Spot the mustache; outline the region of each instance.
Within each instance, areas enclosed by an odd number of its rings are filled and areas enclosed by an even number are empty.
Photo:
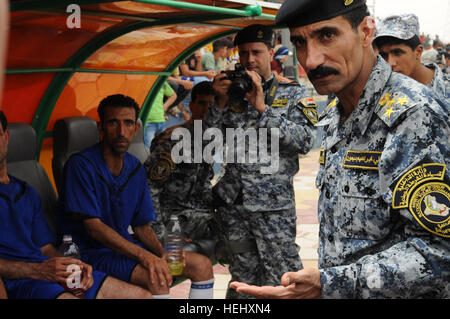
[[[121,136],[117,137],[117,138],[113,140],[113,143],[122,142],[127,142],[129,141],[125,138],[126,137]]]
[[[313,80],[330,75],[339,75],[340,73],[339,71],[331,67],[324,66],[320,66],[315,69],[308,72],[307,75],[310,81]]]

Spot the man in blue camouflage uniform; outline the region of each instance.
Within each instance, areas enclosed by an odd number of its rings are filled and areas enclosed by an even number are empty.
[[[428,86],[430,88],[435,92],[436,92],[437,96],[443,97],[447,103],[450,103],[450,73],[445,73],[438,64],[443,63],[440,59],[440,54],[433,55],[435,54],[428,55],[427,53],[430,51],[426,51],[422,56],[421,60],[424,65],[428,68],[434,71],[434,77],[432,81]]]
[[[185,123],[169,128],[157,135],[152,142],[150,155],[144,165],[147,172],[147,180],[156,214],[156,221],[150,223],[160,241],[164,240],[166,233],[165,225],[169,222],[171,214],[181,216],[182,226],[186,238],[195,239],[214,238],[217,234],[213,225],[212,198],[212,186],[211,182],[214,176],[213,163],[208,163],[203,160],[199,163],[195,163],[194,159],[196,128],[203,134],[202,120],[214,98],[214,92],[211,82],[205,81],[196,85],[193,89],[191,95],[190,109],[192,113],[191,119]],[[177,144],[185,142],[183,140],[173,139],[173,135],[178,137],[177,132],[190,139],[191,155],[190,161],[175,163],[171,155],[172,151]]]
[[[227,258],[232,279],[254,284],[278,285],[284,272],[302,268],[298,246],[295,242],[296,234],[296,216],[293,180],[299,169],[299,154],[307,154],[313,145],[316,133],[314,126],[317,122],[317,112],[315,103],[309,103],[305,87],[298,84],[278,82],[271,72],[270,63],[273,56],[273,33],[270,28],[260,25],[254,25],[241,30],[235,38],[235,43],[238,47],[240,60],[252,82],[252,90],[243,98],[234,98],[235,90],[229,75],[221,73],[215,79],[213,85],[216,92],[215,104],[210,109],[206,119],[208,127],[221,128],[227,137],[226,149],[227,158],[224,176],[218,182],[213,191],[221,220],[223,243],[228,253]],[[244,298],[249,297],[237,294],[234,290],[228,289],[227,298]],[[249,135],[245,142],[245,149],[239,148],[238,139]],[[237,136],[236,141],[229,139],[229,132],[234,129]],[[238,158],[245,155],[246,161],[238,161],[234,156]],[[249,159],[256,155],[260,155],[256,162]],[[258,141],[251,141],[251,135],[258,137]],[[265,149],[270,156],[270,160],[263,154]]]
[[[377,27],[376,35],[374,41],[379,50],[380,55],[388,62],[394,71],[404,74],[427,86],[433,90],[439,98],[443,99],[450,104],[450,79],[449,75],[443,73],[436,62],[425,65],[421,62],[424,48],[420,43],[420,28],[417,16],[413,14],[406,14],[404,15],[395,15],[385,18]]]
[[[286,298],[448,298],[450,293],[450,190],[449,186],[450,174],[446,166],[450,164],[448,117],[438,99],[434,100],[432,91],[408,77],[394,72],[382,58],[375,55],[371,46],[376,22],[369,15],[365,1],[305,0],[287,0],[279,10],[276,23],[289,25],[291,40],[296,47],[298,58],[319,94],[335,92],[337,97],[326,109],[318,124],[326,129],[320,159],[321,164],[316,183],[319,190],[319,269],[306,269],[283,275],[281,287],[254,287],[239,283],[230,284],[236,291],[260,297]]]

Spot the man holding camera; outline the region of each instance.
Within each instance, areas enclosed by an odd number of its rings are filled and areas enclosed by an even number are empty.
[[[296,216],[293,177],[299,171],[298,155],[308,153],[314,143],[315,133],[314,125],[317,121],[316,105],[307,102],[306,88],[298,84],[278,82],[271,72],[270,63],[273,57],[273,32],[269,27],[261,25],[253,25],[240,30],[234,41],[239,51],[240,61],[245,70],[236,67],[236,71],[218,74],[213,82],[216,98],[206,117],[206,126],[221,128],[227,136],[227,159],[223,177],[218,181],[213,191],[214,200],[221,223],[221,242],[225,258],[228,263],[232,279],[259,285],[279,285],[282,274],[288,270],[302,269],[298,246],[295,242],[296,234]],[[248,298],[248,296],[236,294],[234,290],[228,289],[226,298]],[[261,150],[266,150],[271,157],[270,166],[277,169],[268,169],[268,162]],[[233,140],[229,138],[230,130],[235,132]],[[244,157],[245,161],[234,160]],[[239,148],[239,140],[244,141]]]

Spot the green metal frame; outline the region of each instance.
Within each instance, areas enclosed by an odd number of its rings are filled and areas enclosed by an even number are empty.
[[[133,0],[131,1],[149,4],[153,4],[166,6],[179,8],[193,10],[205,11],[212,12],[220,14],[227,14],[239,16],[262,16],[262,7],[259,5],[247,5],[244,10],[229,8],[218,7],[193,3],[180,1],[164,0]]]

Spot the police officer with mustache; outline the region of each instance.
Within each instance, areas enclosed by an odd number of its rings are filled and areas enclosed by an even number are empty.
[[[276,286],[280,284],[281,275],[285,272],[302,268],[298,246],[295,242],[296,234],[296,217],[293,178],[299,171],[299,154],[307,154],[313,146],[316,133],[314,126],[317,121],[316,104],[307,102],[309,97],[305,86],[290,83],[278,82],[271,71],[270,64],[273,54],[273,33],[270,27],[259,25],[252,25],[240,31],[236,36],[234,44],[238,46],[240,62],[246,69],[246,73],[252,82],[252,88],[237,107],[229,96],[234,94],[228,74],[219,74],[215,79],[213,85],[216,94],[214,105],[210,108],[206,118],[207,126],[221,128],[225,136],[228,128],[237,129],[244,136],[256,131],[256,136],[268,135],[267,146],[276,141],[279,145],[279,151],[272,149],[279,161],[278,169],[270,172],[265,170],[270,163],[263,163],[261,156],[256,163],[248,160],[253,154],[249,146],[255,147],[255,153],[261,155],[261,150],[264,146],[261,140],[251,144],[247,141],[244,148],[237,147],[236,143],[226,146],[227,150],[233,149],[233,160],[244,154],[247,161],[243,163],[228,162],[224,168],[224,176],[219,180],[214,189],[215,201],[220,217],[222,243],[228,252],[226,258],[229,263],[232,280],[237,280],[252,284]],[[229,289],[226,298],[249,298]],[[277,131],[276,137],[270,135],[273,131]]]

